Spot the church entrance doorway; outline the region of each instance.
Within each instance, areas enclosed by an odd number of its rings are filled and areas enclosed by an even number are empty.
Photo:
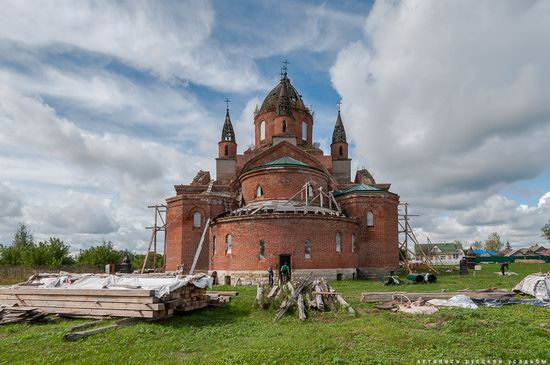
[[[281,267],[286,264],[289,268],[289,279],[291,279],[291,255],[279,255],[279,279],[282,280],[282,278]]]

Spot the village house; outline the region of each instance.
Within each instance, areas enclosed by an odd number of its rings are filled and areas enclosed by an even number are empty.
[[[423,261],[429,260],[433,265],[455,265],[459,264],[460,260],[465,256],[463,248],[461,243],[433,243],[429,244],[421,244],[415,245],[415,253],[418,258]]]

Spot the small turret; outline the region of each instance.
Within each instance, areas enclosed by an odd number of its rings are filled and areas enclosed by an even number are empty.
[[[229,99],[226,100],[227,106],[225,119],[222,130],[221,139],[218,144],[219,152],[218,157],[216,160],[216,180],[219,182],[224,184],[229,183],[235,178],[236,172],[237,145],[234,130],[231,122],[228,105]]]
[[[224,124],[222,130],[221,139],[219,143],[219,157],[229,157],[227,158],[235,157],[237,152],[237,147],[234,130],[232,125],[228,107],[226,113]]]
[[[351,161],[348,156],[348,145],[345,131],[341,116],[340,108],[339,109],[332,137],[331,149],[331,153],[333,169],[333,173],[337,180],[344,182],[349,182],[351,178]]]

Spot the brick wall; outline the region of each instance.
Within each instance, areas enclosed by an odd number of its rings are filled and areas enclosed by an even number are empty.
[[[308,180],[315,189],[323,186],[323,191],[327,191],[329,179],[325,174],[315,170],[306,168],[295,168],[289,167],[287,168],[273,168],[255,171],[242,175],[240,179],[243,195],[246,203],[262,200],[280,199],[281,200],[288,199],[298,192]],[[261,198],[256,196],[256,188],[262,186],[264,194]]]
[[[358,234],[358,222],[352,219],[322,216],[293,214],[283,215],[274,215],[222,218],[216,221],[211,228],[210,244],[211,270],[251,270],[265,270],[271,265],[277,269],[279,265],[279,254],[291,255],[291,269],[342,268],[356,268],[359,264],[360,251],[352,252],[351,247],[352,233]],[[232,234],[232,254],[225,254],[225,239],[228,234]],[[311,240],[311,255],[310,259],[305,258],[305,240]],[[265,240],[265,258],[259,258],[259,240]],[[342,237],[341,252],[336,252],[336,232],[340,232]],[[216,237],[216,253],[212,256],[212,238]]]

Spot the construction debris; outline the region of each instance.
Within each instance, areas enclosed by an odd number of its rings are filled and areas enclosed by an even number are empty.
[[[332,311],[345,310],[351,315],[355,316],[355,311],[344,298],[329,285],[324,278],[318,279],[310,283],[309,277],[294,284],[290,282],[281,286],[276,285],[272,287],[258,285],[255,304],[261,308],[266,309],[273,307],[278,308],[273,322],[280,320],[289,309],[294,308],[297,310],[298,318],[302,321],[306,320],[308,315],[308,311],[314,310],[321,311]]]
[[[449,300],[443,299],[430,299],[427,303],[437,307],[455,307],[471,309],[477,309],[478,307],[469,297],[463,294],[462,294],[451,297]]]
[[[177,311],[190,311],[208,306],[211,298],[206,292],[206,287],[211,285],[212,279],[206,275],[198,275],[182,277],[139,276],[89,275],[75,275],[64,273],[55,277],[34,276],[24,284],[0,289],[0,304],[15,306],[24,309],[35,308],[46,314],[54,313],[61,316],[112,317],[161,318],[170,316]]]
[[[362,293],[362,302],[384,302],[392,300],[397,295],[403,295],[412,300],[422,299],[426,300],[435,299],[449,299],[456,295],[462,294],[472,298],[492,298],[497,299],[514,296],[514,294],[504,289],[494,289],[488,290],[452,292],[415,292],[417,293],[409,292],[366,292]]]
[[[21,322],[30,323],[46,322],[49,321],[47,314],[43,312],[36,308],[27,308],[11,307],[0,305],[0,325],[4,324]]]
[[[550,300],[550,272],[548,273],[544,273],[532,274],[527,276],[518,283],[512,290],[514,292],[519,292],[533,296],[538,299],[545,300]]]
[[[89,322],[72,327],[67,334],[64,335],[64,339],[68,341],[74,341],[83,338],[110,330],[143,322],[143,320],[139,318],[126,318],[118,321],[113,324],[102,327],[94,328],[87,330],[82,330],[85,328],[95,327],[98,324],[104,321],[100,320],[92,322]],[[77,330],[81,330],[82,331],[74,332]]]

